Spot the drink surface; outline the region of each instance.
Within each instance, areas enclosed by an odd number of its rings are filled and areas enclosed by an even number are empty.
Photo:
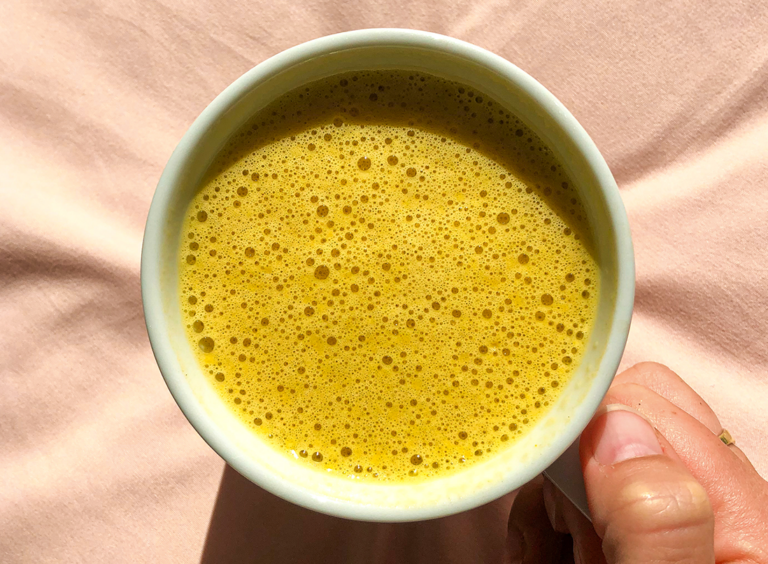
[[[210,384],[235,415],[272,446],[303,465],[354,479],[393,482],[427,479],[453,473],[511,446],[553,404],[579,362],[592,328],[599,289],[599,269],[592,255],[584,210],[561,166],[538,138],[500,105],[468,87],[424,74],[402,71],[370,71],[336,76],[290,92],[259,112],[224,148],[188,209],[179,256],[181,306],[189,341]]]

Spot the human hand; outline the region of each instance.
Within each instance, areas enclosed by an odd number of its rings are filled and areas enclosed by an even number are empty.
[[[639,564],[671,562],[682,563],[735,563],[768,564],[768,483],[760,477],[742,451],[733,444],[726,446],[718,437],[723,428],[713,410],[675,373],[658,363],[641,363],[617,376],[596,414],[581,436],[580,453],[592,524],[548,481],[540,477],[521,489],[510,513],[508,546],[511,561],[524,563]]]

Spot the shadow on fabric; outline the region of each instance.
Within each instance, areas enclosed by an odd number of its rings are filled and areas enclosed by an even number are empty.
[[[317,563],[428,564],[432,563],[497,564],[504,562],[504,544],[506,539],[507,521],[514,494],[510,494],[484,506],[457,515],[424,522],[393,524],[358,522],[327,516],[296,506],[273,495],[253,484],[227,465],[222,477],[200,564],[243,563],[274,564]]]

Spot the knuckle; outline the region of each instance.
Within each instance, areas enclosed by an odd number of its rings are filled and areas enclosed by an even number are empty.
[[[677,532],[699,527],[710,527],[713,521],[713,512],[706,492],[700,484],[691,478],[679,481],[659,482],[633,482],[623,488],[615,506],[615,518],[631,527],[637,532],[648,534]]]
[[[660,374],[666,378],[679,379],[679,377],[675,372],[665,365],[657,362],[649,361],[644,361],[634,365],[622,373],[617,377],[617,381],[622,382],[631,382],[635,381],[644,382],[651,378],[658,377]]]

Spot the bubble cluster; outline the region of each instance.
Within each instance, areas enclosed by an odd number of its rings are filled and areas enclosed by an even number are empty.
[[[427,479],[454,472],[503,449],[527,431],[553,403],[579,361],[590,335],[600,286],[584,211],[565,173],[547,148],[522,122],[484,94],[464,86],[418,73],[384,71],[343,74],[293,91],[259,112],[224,149],[189,208],[179,254],[181,305],[193,351],[217,392],[256,434],[301,464],[361,480],[395,481]]]

